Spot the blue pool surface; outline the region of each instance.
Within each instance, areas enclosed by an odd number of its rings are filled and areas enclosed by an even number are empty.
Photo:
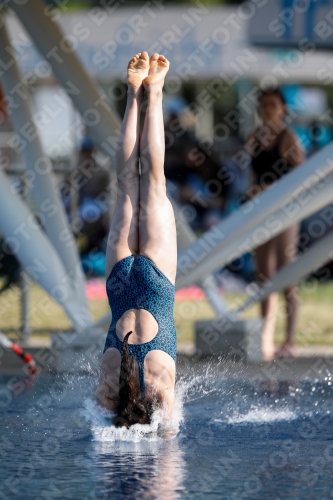
[[[271,499],[333,499],[333,401],[332,378],[329,372],[320,380],[262,380],[242,376],[241,371],[236,378],[222,365],[218,368],[212,362],[203,362],[196,366],[187,365],[178,370],[177,395],[177,409],[179,432],[175,438],[165,441],[151,429],[144,433],[137,430],[113,429],[110,416],[95,405],[94,396],[97,378],[91,375],[40,375],[33,383],[23,377],[0,376],[0,499],[68,500],[123,499]]]

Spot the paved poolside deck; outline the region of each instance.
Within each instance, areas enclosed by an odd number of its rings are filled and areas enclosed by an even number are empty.
[[[221,376],[268,380],[317,380],[323,380],[333,372],[333,346],[312,345],[297,348],[300,356],[296,359],[276,360],[271,362],[249,363],[227,361],[219,360],[217,357],[213,358],[214,365]],[[21,344],[35,359],[39,367],[40,373],[54,373],[56,354],[52,348],[50,338],[32,336],[26,344]],[[180,368],[189,367],[203,367],[211,362],[210,358],[198,359],[195,353],[195,345],[190,342],[179,342],[178,347],[178,363]],[[20,358],[11,351],[0,349],[0,375],[24,375],[26,371]],[[96,359],[95,351],[90,354]]]

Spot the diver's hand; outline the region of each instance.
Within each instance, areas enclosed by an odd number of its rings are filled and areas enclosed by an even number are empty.
[[[117,399],[111,399],[108,395],[109,391],[109,387],[105,384],[100,384],[95,391],[96,401],[98,405],[108,410],[113,412],[116,410],[117,404]]]

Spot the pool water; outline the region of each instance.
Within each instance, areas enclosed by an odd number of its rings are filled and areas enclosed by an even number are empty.
[[[110,415],[96,406],[93,396],[97,381],[94,375],[68,376],[41,375],[33,381],[19,377],[0,377],[0,499],[36,499],[40,500],[67,499],[213,499],[333,499],[333,393],[330,373],[321,380],[292,381],[250,378],[242,375],[241,365],[231,370],[222,363],[202,362],[196,366],[187,363],[178,370],[176,415],[179,431],[175,438],[165,441],[157,435],[158,416],[151,426],[140,426],[134,430],[116,429],[111,425]]]

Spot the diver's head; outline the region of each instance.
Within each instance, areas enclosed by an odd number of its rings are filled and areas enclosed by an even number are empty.
[[[124,339],[119,381],[119,396],[118,405],[116,411],[117,414],[114,419],[114,423],[116,427],[120,427],[124,426],[128,428],[130,426],[138,423],[143,424],[148,424],[151,422],[151,418],[153,411],[152,404],[140,395],[138,397],[136,390],[134,380],[134,358],[128,349],[128,339],[132,331],[131,331],[126,334]]]

